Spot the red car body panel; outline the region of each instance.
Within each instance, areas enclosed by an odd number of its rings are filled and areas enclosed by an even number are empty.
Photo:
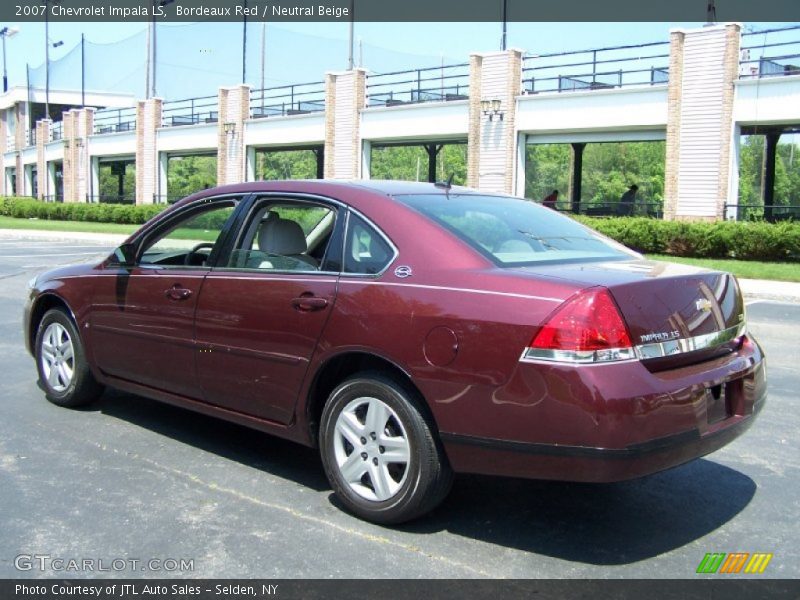
[[[380,276],[230,272],[224,269],[142,269],[113,266],[110,261],[56,270],[39,277],[26,311],[26,340],[30,349],[33,330],[47,303],[57,298],[72,311],[97,379],[110,385],[267,431],[309,445],[317,444],[312,399],[317,376],[332,360],[355,353],[378,357],[406,374],[426,403],[455,471],[581,481],[611,481],[644,475],[686,462],[724,445],[747,428],[766,397],[765,358],[750,335],[688,355],[593,365],[536,364],[519,359],[541,326],[562,303],[581,290],[601,286],[611,291],[636,345],[654,332],[675,331],[686,338],[738,326],[745,307],[733,276],[642,260],[500,268],[438,224],[391,196],[406,193],[446,193],[430,185],[314,182],[252,182],[204,191],[163,212],[130,238],[133,243],[188,203],[215,195],[284,194],[329,198],[364,215],[386,234],[399,253]],[[308,294],[325,300],[323,309],[295,311],[291,302]],[[168,296],[176,287],[191,290],[191,300],[176,304]],[[712,404],[724,389],[723,419]],[[410,267],[411,277],[395,275],[397,266]],[[697,299],[712,303],[712,310],[701,313]]]

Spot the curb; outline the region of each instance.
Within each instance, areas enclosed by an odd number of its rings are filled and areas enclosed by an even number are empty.
[[[122,243],[130,234],[117,234],[86,232],[53,231],[43,230],[0,229],[0,240],[30,240],[39,241],[43,240],[56,241],[88,241],[100,243],[105,243],[116,246]]]

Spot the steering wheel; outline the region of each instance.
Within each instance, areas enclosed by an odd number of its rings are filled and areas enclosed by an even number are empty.
[[[184,266],[192,266],[192,256],[199,254],[199,250],[206,248],[211,250],[214,246],[214,242],[204,242],[196,245],[187,253],[184,259]]]

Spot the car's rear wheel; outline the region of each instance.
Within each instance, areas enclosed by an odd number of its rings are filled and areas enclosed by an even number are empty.
[[[35,345],[36,360],[40,384],[44,390],[48,400],[60,406],[69,407],[81,406],[92,402],[102,393],[103,388],[94,378],[87,364],[82,343],[75,326],[69,316],[62,309],[52,309],[43,316],[38,328]]]
[[[350,511],[370,521],[387,524],[407,521],[430,511],[444,499],[452,483],[452,472],[433,428],[426,418],[416,395],[397,382],[378,373],[365,373],[346,380],[333,391],[324,409],[320,429],[320,445],[323,462],[329,481],[342,502]]]

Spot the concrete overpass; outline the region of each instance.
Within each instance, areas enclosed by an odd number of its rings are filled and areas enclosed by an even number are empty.
[[[420,144],[429,149],[429,172],[435,172],[436,147],[448,143],[468,144],[468,185],[484,190],[524,194],[525,146],[540,143],[571,143],[574,149],[573,190],[580,187],[580,155],[586,142],[666,140],[664,213],[667,219],[724,219],[727,205],[738,203],[738,146],[742,134],[773,132],[769,144],[777,143],[779,133],[800,127],[800,56],[800,26],[781,30],[791,38],[774,46],[753,44],[738,24],[723,24],[700,29],[672,31],[668,42],[525,57],[520,50],[473,54],[465,64],[370,76],[365,69],[326,74],[324,81],[257,91],[245,86],[222,87],[216,96],[173,102],[150,98],[129,109],[73,109],[64,113],[59,129],[48,118],[36,122],[35,144],[15,126],[16,135],[8,138],[9,119],[0,120],[0,139],[8,139],[2,158],[2,194],[32,195],[34,186],[40,198],[63,196],[64,201],[90,201],[98,195],[98,167],[106,160],[134,161],[136,168],[136,203],[153,203],[166,199],[168,158],[180,154],[209,153],[217,155],[217,181],[221,184],[254,179],[256,151],[307,148],[317,150],[320,174],[327,178],[357,179],[370,177],[370,147],[397,144]],[[56,192],[56,167],[63,173],[63,194]]]

